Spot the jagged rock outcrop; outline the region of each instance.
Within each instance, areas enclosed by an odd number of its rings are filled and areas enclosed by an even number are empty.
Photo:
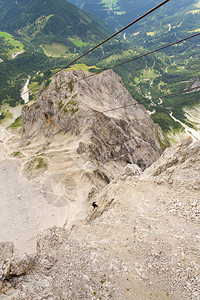
[[[22,112],[23,122],[23,138],[30,138],[42,136],[50,137],[57,134],[63,132],[76,138],[79,144],[77,147],[77,154],[87,155],[89,160],[93,160],[104,164],[112,160],[117,161],[122,161],[128,163],[135,163],[143,169],[149,166],[159,157],[163,150],[161,145],[164,139],[158,126],[154,124],[143,106],[139,105],[131,96],[125,88],[119,76],[110,70],[99,75],[83,79],[89,74],[83,71],[61,72],[54,76],[47,89],[43,85],[38,94],[38,99],[36,103],[31,103],[25,106]],[[113,111],[113,108],[123,107],[121,108]]]
[[[13,243],[9,242],[2,242],[4,243],[0,243],[0,296],[2,295],[1,294],[6,292],[7,288],[5,288],[6,284],[5,285],[5,280],[8,280],[13,277],[17,277],[24,274],[28,272],[33,265],[34,263],[34,259],[35,259],[34,255],[27,255],[25,254],[20,256],[15,253]]]
[[[6,242],[4,243],[0,243],[0,279],[0,290],[2,289],[4,280],[9,276],[10,270],[11,261],[13,253],[13,243]]]
[[[153,176],[156,182],[161,184],[162,183],[167,183],[175,188],[179,188],[182,186],[190,190],[195,190],[200,191],[200,142],[193,143],[190,137],[188,139],[173,147],[166,150],[156,163],[146,170],[145,174]]]

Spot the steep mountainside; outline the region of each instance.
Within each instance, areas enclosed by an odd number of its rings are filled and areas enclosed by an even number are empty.
[[[195,1],[196,9],[184,0],[177,6],[177,0],[171,0],[171,12],[164,7],[152,24],[152,30],[146,21],[142,23],[146,30],[139,29],[131,38],[138,41],[137,47],[132,47],[128,33],[122,40],[116,39],[88,56],[82,64],[73,66],[71,71],[63,70],[47,80],[52,71],[63,65],[76,55],[73,50],[91,47],[84,38],[90,35],[90,43],[96,41],[90,30],[96,21],[63,0],[34,1],[26,0],[0,0],[0,18],[4,23],[2,30],[12,30],[13,36],[0,31],[0,52],[3,58],[0,62],[0,141],[0,300],[199,300],[200,280],[199,251],[200,179],[200,142],[196,142],[190,137],[173,147],[165,149],[169,144],[158,125],[153,123],[150,113],[166,132],[178,117],[196,130],[194,117],[187,121],[185,113],[190,114],[192,110],[184,110],[183,106],[193,106],[199,102],[200,89],[199,50],[198,42],[192,43],[186,52],[186,43],[164,54],[158,54],[136,61],[117,69],[124,79],[111,70],[95,75],[78,69],[93,70],[94,72],[143,53],[152,46],[151,42],[165,43],[184,34],[200,30],[196,27],[199,21],[199,1]],[[106,8],[101,15],[111,24],[120,25],[129,15],[128,7],[133,3],[137,3],[138,11],[143,7],[142,2],[130,1],[89,0],[78,4],[96,4],[97,8]],[[19,113],[19,107],[12,108],[12,113],[5,100],[14,106],[19,99],[15,94],[20,85],[31,74],[30,86],[43,82],[39,89],[32,91],[32,101],[28,101]],[[52,42],[51,46],[60,50],[59,41],[63,41],[65,58],[48,57],[45,52]],[[175,97],[154,99],[154,97],[194,86],[197,92],[180,94]],[[26,51],[11,61],[10,55],[14,49]],[[99,39],[105,34],[101,25],[95,32]],[[171,16],[175,11],[178,23],[172,26]],[[71,26],[73,36],[69,36],[65,26]],[[3,87],[12,87],[12,93],[4,92]],[[149,112],[135,100],[145,103]],[[138,46],[141,42],[148,45],[146,49]],[[152,5],[156,2],[144,0],[145,4]],[[83,27],[86,33],[81,35]],[[165,25],[161,29],[160,22]]]
[[[127,24],[147,11],[156,5],[162,2],[158,0],[145,0],[141,2],[134,0],[122,1],[124,0],[118,0],[114,1],[110,0],[104,0],[100,1],[96,0],[69,0],[74,4],[80,7],[84,10],[90,12],[100,18],[106,20],[108,24],[114,25],[118,27],[123,26]],[[183,23],[188,22],[185,16],[185,12],[191,11],[195,14],[198,13],[199,7],[199,0],[182,0],[181,3],[176,0],[172,0],[161,8],[145,19],[141,24],[148,24],[147,26],[148,28],[159,22],[159,25],[164,25],[166,22],[171,23],[178,23],[182,22]],[[194,23],[195,17],[190,16],[190,22],[193,18],[193,22],[190,23],[190,26],[196,27]],[[137,23],[134,27],[138,28],[141,26]]]
[[[89,42],[98,38],[100,39],[104,37],[106,29],[102,24],[90,15],[85,13],[70,3],[65,0],[58,0],[54,1],[50,0],[41,1],[21,0],[16,1],[12,0],[7,1],[1,0],[0,5],[1,14],[0,17],[0,28],[11,33],[16,33],[26,39],[35,41],[36,42],[49,43],[56,42],[63,43],[67,45],[70,45],[69,37],[77,39],[79,38],[84,42]]]
[[[29,176],[37,174],[37,168],[33,160],[43,159],[46,163],[45,157],[50,155],[51,143],[55,144],[58,152],[61,156],[60,158],[52,153],[52,159],[47,161],[50,164],[48,168],[50,173],[47,171],[49,178],[62,178],[63,174],[68,173],[68,181],[59,182],[66,185],[66,194],[73,198],[76,194],[79,195],[79,202],[85,204],[86,199],[91,200],[101,187],[110,182],[114,177],[116,173],[128,163],[136,163],[140,168],[144,169],[153,163],[159,156],[162,152],[165,145],[165,141],[162,136],[160,129],[153,123],[144,108],[136,103],[124,87],[120,78],[112,71],[107,71],[98,76],[81,79],[89,74],[82,71],[74,71],[72,72],[62,72],[54,77],[48,88],[42,87],[38,94],[38,100],[25,105],[22,111],[23,127],[23,139],[37,142],[38,137],[46,139],[45,146],[49,140],[50,146],[40,150],[37,155],[32,157],[29,163],[27,164]],[[52,175],[51,170],[55,164],[60,171],[60,175],[56,170],[57,175]],[[113,111],[114,108],[128,105],[133,102],[133,106]],[[54,140],[54,135],[59,135],[61,141]],[[80,182],[83,183],[84,189],[79,190]],[[81,169],[80,176],[75,176],[79,168]],[[46,184],[45,189],[49,190],[49,184]],[[63,146],[58,147],[62,140]]]
[[[188,140],[170,150],[170,160],[168,151],[163,156],[141,175],[132,171],[130,166],[106,187],[97,198],[98,207],[92,212],[88,212],[88,216],[84,223],[78,224],[70,231],[63,228],[53,227],[38,235],[36,254],[17,257],[12,243],[0,243],[1,275],[1,299],[23,300],[28,299],[38,300],[42,299],[48,295],[49,299],[74,299],[95,300],[99,299],[128,300],[181,300],[198,300],[200,287],[198,247],[199,239],[199,229],[198,218],[199,214],[200,168],[199,160],[200,150],[200,144]],[[191,174],[189,186],[186,178],[183,172]],[[164,174],[164,180],[159,180]],[[155,169],[160,171],[155,173]]]
[[[8,0],[0,0],[0,107],[5,102],[12,106],[24,102],[20,98],[20,91],[26,82],[28,77],[39,72],[44,76],[50,76],[50,69],[62,66],[79,55],[79,53],[90,47],[96,42],[101,40],[109,35],[109,29],[101,22],[94,17],[82,11],[72,4],[64,0],[58,0],[54,1],[50,0],[40,1],[18,0],[20,1]],[[4,109],[0,109],[1,122],[5,115]]]
[[[81,79],[89,74],[80,70],[71,72],[62,72],[53,77],[49,87],[41,87],[37,101],[28,102],[23,108],[22,114],[23,122],[22,139],[12,133],[6,140],[6,132],[2,132],[1,154],[5,152],[14,159],[7,163],[4,161],[0,178],[6,178],[6,183],[1,188],[1,193],[8,203],[7,208],[0,207],[0,217],[2,221],[0,231],[4,237],[9,230],[10,241],[14,241],[19,246],[30,250],[34,242],[35,231],[39,227],[44,230],[44,224],[64,224],[68,227],[81,220],[85,219],[93,201],[100,191],[114,179],[124,168],[129,163],[138,172],[152,164],[161,155],[165,143],[160,128],[154,124],[143,106],[137,104],[125,88],[119,76],[112,71],[108,71],[98,76]],[[25,221],[27,230],[22,233],[20,220],[24,220],[24,216],[28,216]],[[14,219],[11,225],[3,226],[5,218]],[[19,130],[20,119],[10,126]],[[28,197],[23,189],[24,185],[30,191]],[[114,108],[126,106],[132,104],[133,105],[113,111]],[[14,168],[13,175],[10,182],[10,175]],[[11,189],[15,189],[16,193],[10,193]],[[45,210],[42,213],[38,206]],[[26,183],[27,179],[31,180]]]
[[[70,133],[77,136],[84,136],[84,141],[79,141],[79,146],[76,153],[82,154],[89,152],[89,156],[95,158],[98,162],[106,163],[110,160],[120,160],[137,164],[144,169],[154,161],[160,153],[161,149],[162,139],[160,129],[154,125],[146,111],[142,106],[138,105],[125,88],[120,78],[111,69],[98,76],[94,76],[90,77],[90,74],[82,71],[62,72],[54,76],[47,89],[43,83],[43,88],[38,92],[38,99],[36,103],[32,103],[25,105],[22,111],[23,125],[23,135],[27,138],[32,138],[41,134],[48,136],[61,132]],[[122,106],[122,108],[115,111],[111,110]],[[104,131],[100,128],[106,124]],[[133,106],[129,106],[132,102]],[[87,135],[87,142],[85,139]],[[89,76],[89,78],[83,78]]]
[[[95,300],[99,299],[128,300],[189,300],[199,300],[199,266],[198,262],[200,177],[200,144],[189,138],[177,146],[168,149],[162,154],[165,142],[159,127],[153,123],[145,108],[137,103],[125,88],[121,78],[110,69],[97,76],[82,71],[60,72],[40,87],[36,100],[26,104],[22,110],[23,126],[19,118],[8,129],[0,127],[0,233],[0,296],[2,300],[37,300],[47,298],[53,300],[58,299]],[[97,206],[94,210],[91,205],[95,200]]]

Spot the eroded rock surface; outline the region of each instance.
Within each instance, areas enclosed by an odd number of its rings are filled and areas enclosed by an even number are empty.
[[[38,235],[36,252],[34,256],[14,257],[12,244],[8,243],[1,246],[1,285],[0,298],[11,300],[37,300],[44,299],[59,300],[63,299],[82,300],[112,299],[117,300],[199,300],[200,281],[199,254],[199,245],[200,167],[199,163],[200,143],[194,143],[189,139],[174,147],[167,149],[157,162],[151,165],[161,154],[162,136],[158,127],[154,125],[143,107],[136,104],[124,87],[119,77],[110,70],[99,76],[76,81],[87,75],[83,72],[61,73],[54,77],[48,88],[40,90],[37,103],[29,104],[23,109],[23,138],[18,148],[20,155],[17,159],[21,164],[21,174],[29,173],[29,181],[33,176],[41,188],[40,193],[50,206],[65,208],[67,212],[64,226],[51,228]],[[129,105],[133,101],[133,106],[113,111],[116,107]],[[95,200],[98,206],[94,210],[90,205]]]
[[[146,174],[154,176],[155,180],[159,183],[165,182],[169,184],[175,188],[182,186],[190,190],[195,190],[200,191],[200,142],[193,143],[190,137],[179,144],[171,148],[168,148],[155,164],[153,164],[150,168],[146,170]]]
[[[129,166],[114,180],[103,189],[96,199],[99,207],[88,213],[88,217],[84,223],[77,225],[70,231],[56,227],[49,229],[38,236],[37,251],[37,258],[33,268],[25,275],[11,278],[9,284],[15,287],[16,296],[9,298],[21,300],[30,299],[36,300],[45,298],[52,299],[92,299],[145,300],[149,299],[156,300],[198,300],[200,286],[199,269],[199,220],[200,194],[198,189],[189,189],[185,183],[186,179],[184,173],[182,180],[180,179],[183,166],[190,172],[190,177],[196,178],[195,168],[198,164],[200,144],[186,141],[181,145],[167,150],[159,161],[140,175],[140,170],[134,166]],[[159,170],[157,177],[166,172],[166,165],[170,168],[175,160],[179,181],[175,187],[166,181],[156,182],[154,171]]]
[[[46,201],[49,208],[54,207],[51,219],[48,222],[59,217],[58,212],[61,207],[66,215],[65,220],[60,222],[69,227],[86,218],[92,203],[100,191],[122,172],[125,166],[135,164],[143,170],[159,158],[163,150],[162,146],[164,141],[160,128],[154,124],[143,106],[136,103],[124,86],[119,76],[112,71],[107,71],[100,75],[88,77],[88,73],[81,71],[65,72],[63,71],[53,77],[49,87],[42,86],[38,94],[37,102],[28,102],[22,110],[23,126],[22,139],[17,143],[13,139],[9,141],[10,153],[19,163],[20,175],[26,178],[36,186],[41,198]],[[29,224],[28,228],[32,228],[30,217]]]
[[[61,72],[53,77],[51,83],[47,89],[43,86],[38,94],[38,99],[36,103],[25,106],[22,112],[23,122],[23,138],[37,137],[42,135],[47,137],[62,132],[67,133],[76,138],[78,144],[76,149],[77,153],[83,156],[87,156],[89,160],[104,164],[112,160],[134,163],[143,169],[151,165],[159,156],[163,150],[161,146],[163,139],[161,132],[158,126],[153,123],[144,107],[138,104],[131,96],[125,88],[119,76],[110,70],[99,75],[83,79],[88,76],[88,73],[81,71]],[[121,109],[112,110],[119,107]]]
[[[36,232],[55,225],[60,226],[70,227],[86,218],[93,202],[100,191],[122,172],[127,164],[131,165],[135,164],[139,166],[137,170],[143,169],[150,165],[159,157],[163,150],[161,146],[163,139],[160,128],[153,123],[143,106],[137,104],[125,88],[119,76],[112,71],[107,71],[100,75],[87,78],[89,74],[81,71],[63,72],[54,76],[48,87],[42,86],[39,92],[37,102],[31,101],[25,105],[22,112],[23,122],[23,131],[21,140],[18,132],[1,128],[1,149],[2,159],[0,171],[0,181],[5,182],[0,188],[2,199],[0,207],[1,230],[0,241],[4,241],[9,232],[9,241],[13,242],[24,251],[30,252],[34,248]]]

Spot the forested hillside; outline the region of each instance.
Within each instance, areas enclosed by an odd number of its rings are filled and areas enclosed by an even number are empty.
[[[85,13],[70,3],[65,0],[55,0],[57,1],[47,0],[43,1],[37,0],[21,0],[17,1],[11,0],[0,0],[0,29],[8,31],[17,34],[25,39],[34,41],[38,43],[50,43],[54,42],[63,43],[69,46],[74,44],[67,38],[80,38],[84,42],[88,42],[103,38],[105,35],[106,27],[92,16]]]
[[[68,0],[79,7],[85,11],[87,11],[102,19],[106,20],[107,23],[117,27],[126,25],[127,24],[161,2],[161,0],[145,0],[141,1],[133,0],[99,0]],[[166,4],[152,15],[148,17],[145,21],[140,22],[144,23],[148,22],[148,24],[156,22],[158,20],[165,23],[168,17],[173,17],[176,13],[176,20],[179,13],[181,15],[186,12],[190,10],[195,10],[198,8],[194,8],[195,3],[198,7],[199,0],[184,0],[180,1],[176,0],[170,0],[170,2]],[[140,26],[140,23],[133,26],[137,27],[136,28]]]
[[[20,96],[20,91],[28,76],[36,74],[38,72],[42,72],[42,78],[45,78],[45,74],[49,74],[50,70],[64,65],[84,50],[105,38],[109,34],[110,30],[101,22],[94,17],[82,11],[70,3],[64,0],[55,0],[57,1],[47,0],[43,1],[37,0],[20,0],[16,1],[12,0],[0,0],[0,103],[6,102],[13,106],[21,101]]]

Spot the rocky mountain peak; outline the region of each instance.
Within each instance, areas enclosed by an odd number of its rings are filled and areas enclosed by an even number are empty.
[[[38,94],[37,102],[25,106],[22,112],[23,122],[23,138],[31,138],[41,136],[49,137],[62,132],[76,137],[77,143],[77,153],[81,155],[88,154],[90,158],[102,163],[106,163],[111,160],[118,161],[123,161],[126,163],[135,163],[143,169],[149,166],[159,157],[163,150],[161,145],[163,141],[163,137],[161,131],[158,126],[154,124],[143,106],[136,103],[124,86],[120,77],[111,70],[109,70],[97,76],[88,77],[88,73],[83,71],[61,72],[53,77],[48,87],[42,86]]]
[[[24,168],[22,173],[29,178],[39,178],[41,185],[42,194],[47,203],[66,209],[66,217],[64,222],[66,226],[71,226],[79,220],[83,220],[87,217],[88,211],[99,192],[124,170],[124,167],[128,164],[132,166],[137,165],[139,170],[149,167],[162,153],[164,140],[160,128],[153,123],[145,108],[137,103],[131,96],[124,86],[120,77],[111,70],[96,76],[92,76],[84,71],[60,72],[53,77],[49,85],[43,84],[38,92],[37,101],[26,104],[22,111],[23,126],[21,148],[18,147],[23,155],[22,159]]]

